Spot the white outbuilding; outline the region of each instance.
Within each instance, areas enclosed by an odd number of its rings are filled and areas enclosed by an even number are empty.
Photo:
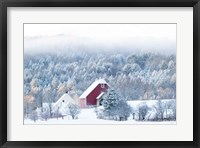
[[[58,101],[54,103],[52,109],[53,107],[52,112],[54,113],[58,111],[59,111],[59,114],[60,112],[63,116],[68,115],[68,108],[69,104],[76,104],[76,101],[67,93],[66,93],[62,96],[61,97],[61,98],[57,100]]]

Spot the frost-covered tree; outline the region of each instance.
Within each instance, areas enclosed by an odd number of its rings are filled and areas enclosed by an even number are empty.
[[[73,116],[72,117],[72,119],[78,118],[77,117],[77,116],[80,112],[80,107],[76,104],[72,104],[71,102],[68,106],[69,110],[69,115]]]
[[[46,108],[44,108],[46,109],[42,111],[44,112],[41,112],[41,116],[46,122],[51,116],[50,115],[50,111],[48,107]]]
[[[152,109],[154,110],[155,114],[154,119],[152,119],[156,121],[171,120],[176,120],[176,101],[174,100],[158,100],[155,105],[154,105]]]
[[[157,91],[158,94],[157,99],[174,99],[175,97],[175,93],[174,89],[170,88],[165,88],[165,89],[161,87],[159,87]]]
[[[30,119],[34,121],[35,123],[38,119],[38,114],[36,110],[33,110],[30,116]]]
[[[109,89],[107,93],[104,97],[103,102],[102,101],[103,106],[105,109],[106,114],[110,115],[112,111],[112,109],[114,109],[118,104],[120,99],[118,94],[112,89]]]
[[[143,121],[146,120],[146,117],[149,111],[149,108],[146,103],[142,103],[138,105],[137,109],[138,119],[139,121]]]
[[[28,116],[35,107],[34,103],[34,99],[35,99],[33,96],[29,95],[24,95],[24,116],[25,118],[28,117]]]
[[[127,104],[128,103],[124,100],[119,100],[118,104],[115,110],[116,111],[116,115],[120,116],[119,117],[120,122],[121,121],[126,120],[128,120],[128,118],[130,115],[131,113],[132,115],[133,110],[131,106]]]
[[[52,81],[51,80],[51,85],[53,88],[57,88],[59,83],[58,78],[54,77]]]
[[[162,121],[164,120],[164,113],[166,109],[165,104],[164,102],[159,99],[154,107],[156,111],[156,119]]]
[[[169,119],[172,120],[176,120],[176,100],[170,100],[167,105],[168,105],[168,108],[171,112],[170,116],[169,114]]]
[[[54,117],[58,119],[60,117],[64,118],[63,117],[61,113],[60,114],[59,108],[54,112]]]
[[[52,117],[52,104],[54,101],[53,102],[54,98],[54,95],[52,93],[52,89],[50,85],[44,89],[43,94],[43,100],[47,103],[48,107],[48,109],[50,117]],[[42,105],[42,113],[43,111],[43,103]]]
[[[66,88],[67,86],[67,90],[65,91],[69,92],[73,91],[75,89],[74,86],[73,81],[72,80],[68,80],[66,86],[67,84]]]
[[[60,83],[58,87],[57,94],[58,92],[58,96],[62,96],[62,94],[66,93],[68,89],[67,90],[67,85],[65,81],[64,83]]]
[[[104,108],[103,111],[103,116],[105,117],[102,117],[106,119],[119,120],[117,121],[127,120],[130,115],[132,112],[132,108],[127,104],[126,100],[121,98],[113,89],[109,89],[105,96],[104,97],[102,103]]]
[[[38,78],[33,78],[31,82],[30,83],[30,88],[31,90],[29,95],[33,95],[35,99],[34,101],[36,105],[37,106],[41,107],[43,102],[42,101],[42,86],[40,86]]]

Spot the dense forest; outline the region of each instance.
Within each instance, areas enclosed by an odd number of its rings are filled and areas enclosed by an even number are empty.
[[[48,103],[57,101],[67,90],[71,96],[77,98],[97,79],[104,78],[110,86],[113,89],[123,98],[127,100],[163,99],[176,99],[176,54],[166,54],[146,52],[134,53],[133,54],[127,53],[88,53],[84,52],[78,54],[71,52],[63,54],[44,53],[40,54],[31,54],[25,53],[24,58],[24,106],[28,105],[32,107],[41,107],[42,103],[46,102]]]

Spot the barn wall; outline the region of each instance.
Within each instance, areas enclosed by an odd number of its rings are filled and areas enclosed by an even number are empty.
[[[102,91],[106,91],[108,88],[107,84],[103,84],[106,86],[103,88],[101,88],[101,84],[100,84],[87,96],[86,103],[87,101],[87,105],[96,105],[97,104],[97,100],[96,99],[98,96]]]
[[[81,98],[80,101],[80,108],[85,108],[86,106],[86,99],[85,98]]]

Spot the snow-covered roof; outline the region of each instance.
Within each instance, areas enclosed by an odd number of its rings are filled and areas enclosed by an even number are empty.
[[[62,115],[67,115],[68,113],[68,106],[70,103],[75,104],[76,104],[75,100],[71,97],[70,98],[69,94],[65,93],[67,94],[61,95],[63,96],[59,98],[57,102],[53,104],[52,112],[56,112],[58,109],[59,111]]]
[[[60,113],[63,115],[65,115],[67,113],[68,107],[68,106],[70,103],[75,104],[76,103],[74,99],[70,98],[72,97],[68,95],[70,94],[65,93],[67,94],[65,94],[53,104],[53,110],[52,108],[53,112],[56,112],[59,108]]]
[[[62,102],[63,102],[64,99],[65,104],[72,102],[74,102],[74,100],[70,97],[72,96],[68,96],[70,95],[66,93],[62,95],[60,99],[56,100],[58,101],[54,103],[54,106],[56,106],[60,104]]]
[[[106,81],[104,79],[100,79],[98,80],[97,80],[90,85],[87,89],[80,97],[81,98],[86,98],[99,84],[107,84],[108,85]]]
[[[100,99],[104,94],[104,92],[101,92],[96,99]]]

